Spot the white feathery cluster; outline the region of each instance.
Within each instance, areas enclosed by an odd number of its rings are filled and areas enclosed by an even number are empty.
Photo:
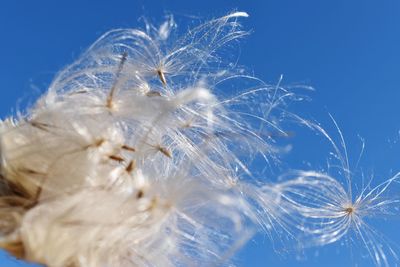
[[[280,220],[295,238],[305,248],[313,246],[318,247],[333,243],[342,240],[349,246],[357,245],[358,249],[354,251],[361,258],[366,257],[375,266],[383,266],[388,267],[400,265],[400,259],[398,255],[398,245],[386,237],[373,226],[372,221],[384,222],[391,218],[397,218],[400,208],[399,188],[400,172],[374,186],[372,177],[366,183],[363,178],[361,187],[350,167],[347,152],[347,147],[342,133],[335,120],[331,117],[338,130],[340,138],[340,147],[336,144],[326,131],[316,124],[302,121],[310,128],[323,136],[330,143],[333,150],[332,154],[337,162],[329,168],[329,172],[305,171],[291,171],[278,183],[274,187],[275,194],[279,195],[280,215]]]
[[[337,241],[353,228],[366,240],[375,233],[364,228],[363,216],[397,202],[378,199],[390,184],[396,182],[397,176],[354,201],[341,183],[327,175],[310,172],[297,173],[293,179],[274,184],[270,181],[252,179],[251,159],[273,160],[279,151],[273,137],[287,135],[278,126],[285,114],[282,107],[292,94],[279,86],[270,86],[237,70],[222,59],[220,52],[247,34],[236,19],[248,16],[243,12],[236,12],[226,16],[212,20],[190,30],[180,39],[171,41],[169,35],[176,25],[171,18],[158,28],[148,25],[147,30],[120,29],[107,32],[75,62],[57,75],[47,91],[26,114],[16,119],[10,118],[0,123],[0,246],[19,258],[53,267],[230,266],[230,258],[257,231],[270,232],[279,227],[297,239],[304,237],[305,244],[322,245]],[[251,84],[251,89],[236,96],[223,99],[215,94],[216,89],[230,83],[244,80]],[[389,266],[381,247],[376,246],[369,249],[376,265]]]

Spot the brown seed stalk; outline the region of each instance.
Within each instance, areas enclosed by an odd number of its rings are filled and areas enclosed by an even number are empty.
[[[163,154],[167,157],[170,158],[172,158],[172,155],[170,151],[163,147],[159,146],[157,146],[157,149]]]
[[[128,52],[124,52],[122,55],[116,74],[116,77],[112,87],[108,96],[106,104],[107,108],[112,108],[113,104],[113,100],[114,96],[119,80],[123,67],[127,59],[128,54],[126,53]]]
[[[118,155],[111,155],[108,157],[112,160],[116,161],[120,163],[125,161],[126,160],[122,157]]]
[[[127,171],[125,172],[131,173],[136,167],[136,162],[133,160],[132,159],[125,169]]]
[[[136,152],[136,149],[133,147],[127,145],[123,145],[121,148],[128,151],[132,152]]]
[[[158,68],[156,71],[159,78],[164,87],[168,84],[167,83],[164,72],[163,71],[161,68]]]

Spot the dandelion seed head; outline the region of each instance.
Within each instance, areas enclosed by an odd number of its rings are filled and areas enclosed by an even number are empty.
[[[399,199],[387,193],[398,185],[400,173],[376,186],[355,187],[347,154],[346,144],[339,128],[340,146],[336,144],[323,128],[286,111],[286,102],[298,99],[292,91],[282,87],[282,76],[276,84],[270,85],[248,74],[238,64],[233,49],[248,32],[242,29],[239,20],[249,15],[244,12],[234,12],[225,16],[207,21],[191,29],[181,37],[175,38],[177,25],[171,15],[159,26],[147,24],[145,29],[115,29],[104,34],[74,62],[58,73],[43,96],[21,116],[0,121],[0,246],[19,258],[53,267],[230,266],[232,257],[257,231],[267,235],[272,242],[290,240],[300,242],[302,247],[322,246],[344,240],[359,240],[375,266],[389,266],[398,260],[396,248],[368,222],[372,218],[385,218],[398,212]],[[291,137],[292,133],[281,126],[287,119],[299,122],[325,137],[332,146],[340,171],[291,171],[280,179],[274,179],[273,165],[279,163],[281,154],[289,152],[290,145],[280,146],[280,139]],[[223,96],[226,88],[237,91],[233,96]],[[255,171],[254,164],[265,165],[264,172]]]
[[[158,27],[148,25],[145,31],[138,29],[115,29],[103,35],[73,63],[57,74],[47,91],[25,115],[16,119],[10,118],[0,123],[1,188],[0,205],[0,222],[1,246],[18,257],[51,267],[146,266],[217,266],[228,263],[233,254],[259,229],[269,230],[280,216],[276,201],[269,194],[273,187],[266,184],[259,186],[253,181],[243,177],[252,178],[249,162],[256,157],[272,162],[279,151],[272,136],[264,133],[270,131],[283,132],[279,125],[286,99],[290,99],[293,95],[279,86],[271,86],[234,68],[235,64],[225,61],[225,55],[222,51],[247,34],[237,20],[248,15],[244,12],[234,12],[223,17],[211,20],[190,30],[182,38],[174,39],[170,36],[177,27],[172,16]],[[217,89],[229,83],[240,85],[242,79],[251,83],[250,89],[233,97],[221,98]]]

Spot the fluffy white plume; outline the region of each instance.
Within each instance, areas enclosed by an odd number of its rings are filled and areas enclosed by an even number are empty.
[[[243,12],[235,12],[193,28],[177,40],[170,39],[171,33],[177,29],[172,16],[158,28],[148,24],[145,31],[134,29],[117,29],[104,34],[80,58],[57,75],[47,91],[25,115],[0,122],[0,246],[19,258],[53,267],[232,266],[231,257],[257,230],[271,235],[276,231],[308,245],[322,245],[338,241],[353,229],[367,246],[378,234],[365,223],[365,217],[379,213],[388,214],[386,208],[397,203],[396,199],[382,200],[383,193],[398,180],[398,175],[370,191],[365,190],[355,200],[352,196],[351,181],[347,179],[346,187],[328,175],[315,172],[299,172],[291,179],[277,183],[254,175],[252,162],[269,166],[275,163],[280,151],[275,139],[289,135],[279,127],[287,114],[284,110],[286,99],[293,99],[293,94],[278,85],[272,86],[246,74],[225,58],[236,54],[224,52],[247,34],[236,20],[249,16]],[[385,250],[395,255],[389,246],[372,245],[368,251],[376,265],[389,266]],[[229,87],[233,90],[246,86],[247,90],[232,97],[222,97],[220,89]],[[348,163],[341,157],[345,172],[349,170]],[[321,128],[315,127],[332,141]]]
[[[246,17],[246,13],[236,12],[201,25],[191,30],[181,39],[172,41],[167,38],[174,25],[172,18],[156,31],[150,26],[147,32],[135,29],[120,29],[107,32],[75,62],[57,75],[44,96],[31,108],[26,116],[1,123],[1,146],[2,204],[1,245],[16,256],[53,267],[202,266],[218,266],[228,264],[231,257],[258,228],[265,227],[272,222],[262,212],[275,209],[274,204],[252,199],[260,188],[240,178],[250,173],[244,160],[259,153],[269,160],[273,154],[273,137],[264,133],[281,131],[277,125],[281,112],[277,109],[290,94],[281,88],[268,86],[254,78],[242,76],[225,66],[218,54],[219,49],[245,35],[237,21],[237,17]],[[233,98],[221,100],[213,92],[218,85],[234,79],[251,81],[255,88]],[[266,101],[255,106],[253,100],[257,98]],[[255,200],[261,205],[252,205]]]

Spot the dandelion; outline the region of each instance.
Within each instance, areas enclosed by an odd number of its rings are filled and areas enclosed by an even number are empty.
[[[284,115],[284,102],[293,95],[279,86],[270,86],[225,64],[222,49],[247,34],[241,27],[237,19],[248,16],[243,12],[235,12],[226,16],[209,21],[191,30],[179,40],[170,40],[169,35],[175,25],[172,17],[157,30],[149,24],[146,31],[135,29],[119,29],[110,31],[101,37],[75,62],[63,70],[55,77],[48,90],[25,115],[0,122],[0,214],[0,246],[19,258],[53,267],[144,266],[212,266],[229,265],[231,256],[259,229],[268,230],[279,215],[276,202],[268,202],[268,185],[251,179],[250,161],[257,157],[273,162],[279,151],[273,137],[264,132],[283,132],[278,125]],[[237,84],[245,80],[252,86],[249,90],[232,98],[222,99],[214,92],[228,83]]]

